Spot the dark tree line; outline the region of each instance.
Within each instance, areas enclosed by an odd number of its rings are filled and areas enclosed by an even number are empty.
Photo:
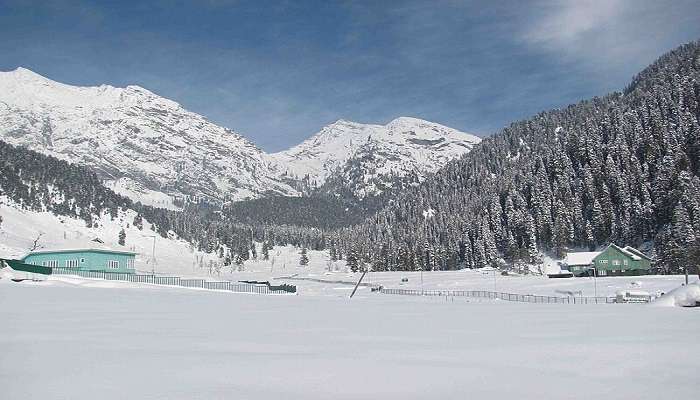
[[[345,200],[339,197],[329,196],[318,194],[301,197],[273,197],[242,201],[224,205],[222,210],[224,215],[229,218],[244,223],[254,225],[262,224],[269,225],[288,225],[318,228],[326,230],[336,229],[364,219],[368,215],[354,202]]]

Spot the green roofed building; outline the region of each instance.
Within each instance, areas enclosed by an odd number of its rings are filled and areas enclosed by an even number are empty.
[[[651,268],[652,259],[647,256],[640,251],[630,246],[620,247],[614,244],[611,244],[601,252],[590,252],[568,253],[565,260],[568,270],[576,276],[582,276],[591,275],[594,268],[597,276],[617,276],[640,275],[648,274]]]
[[[68,268],[89,271],[97,271],[127,273],[135,273],[135,268],[134,263],[136,253],[128,251],[116,250],[101,248],[86,248],[82,249],[40,250],[32,251],[20,260],[26,264],[42,266],[52,268]]]

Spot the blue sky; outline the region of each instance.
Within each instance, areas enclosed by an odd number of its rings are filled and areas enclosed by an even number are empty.
[[[624,87],[633,75],[670,48],[700,37],[700,2],[696,0],[460,1],[267,1],[263,0],[137,1],[0,0],[0,71],[23,66],[57,81],[82,85],[111,84],[117,86],[138,84],[243,134],[265,150],[276,151],[294,145],[337,119],[383,124],[398,116],[420,117],[485,137],[515,120]]]

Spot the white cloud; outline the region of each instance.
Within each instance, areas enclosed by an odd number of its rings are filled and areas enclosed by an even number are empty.
[[[606,25],[612,22],[621,15],[624,7],[624,2],[620,0],[580,0],[578,1],[557,1],[542,7],[543,15],[539,19],[535,19],[533,23],[525,33],[523,39],[528,42],[552,48],[567,47],[582,40],[588,35],[594,34]]]
[[[662,1],[658,0],[578,0],[574,1],[552,0],[530,8],[518,40],[526,45],[547,53],[559,61],[574,64],[596,74],[598,79],[608,80],[609,75],[628,75],[636,72],[665,52],[685,42],[696,39],[700,32],[696,19],[700,13],[700,2],[693,0]]]

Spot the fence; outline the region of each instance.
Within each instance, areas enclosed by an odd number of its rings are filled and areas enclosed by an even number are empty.
[[[384,294],[420,296],[464,297],[531,303],[568,304],[606,304],[615,303],[615,297],[563,297],[519,294],[484,291],[424,290],[398,289],[380,288],[379,291]]]
[[[175,276],[160,276],[152,274],[137,274],[82,270],[75,268],[56,267],[52,269],[52,274],[63,275],[74,275],[87,278],[92,278],[139,283],[145,283],[158,285],[175,286],[213,290],[221,290],[239,293],[266,294],[283,294],[296,293],[296,286],[290,285],[270,286],[272,285],[261,285],[241,283],[236,283],[228,281],[208,281],[204,279],[187,279]]]

